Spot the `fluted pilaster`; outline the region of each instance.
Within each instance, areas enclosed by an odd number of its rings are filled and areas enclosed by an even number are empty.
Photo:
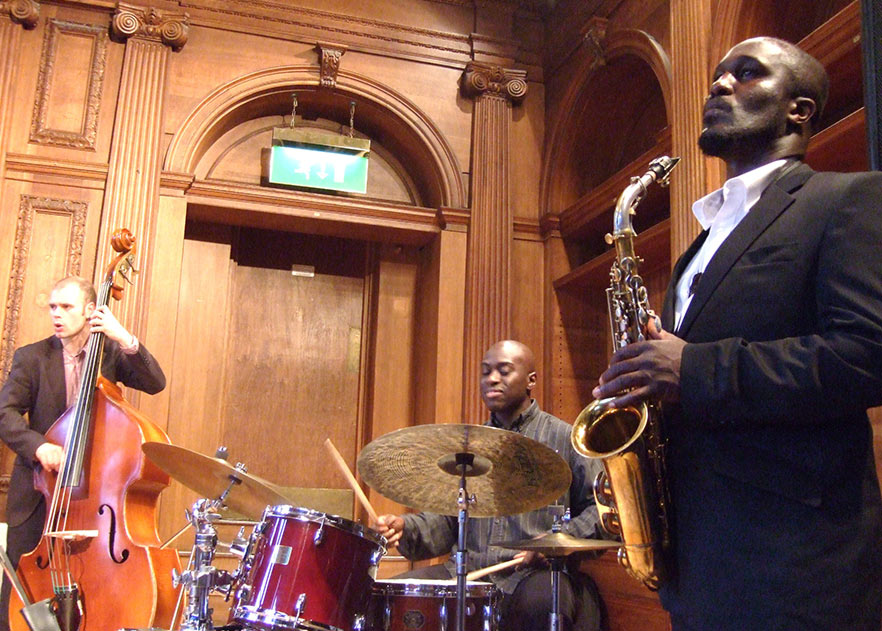
[[[707,161],[696,144],[701,127],[703,99],[708,90],[709,74],[709,61],[708,56],[711,13],[710,0],[673,0],[671,4],[671,29],[672,35],[671,54],[673,82],[672,93],[673,114],[672,129],[673,154],[681,157],[682,161],[671,183],[671,244],[672,264],[699,232],[700,228],[691,212],[692,202],[706,193]]]
[[[471,62],[462,76],[462,90],[465,95],[474,98],[471,195],[472,207],[467,252],[463,408],[464,419],[469,422],[480,422],[486,415],[480,399],[479,382],[479,365],[485,351],[493,342],[511,336],[511,295],[510,278],[513,220],[510,199],[510,132],[513,105],[520,102],[526,94],[525,72]]]
[[[164,14],[152,9],[144,9],[121,3],[111,23],[115,38],[125,38],[126,44],[111,149],[98,250],[99,268],[111,253],[110,238],[114,229],[128,227],[136,237],[137,260],[142,272],[137,283],[129,290],[131,294],[116,311],[123,323],[137,334],[144,329],[158,199],[161,162],[161,142],[165,81],[170,47],[179,48],[186,42],[187,14]]]

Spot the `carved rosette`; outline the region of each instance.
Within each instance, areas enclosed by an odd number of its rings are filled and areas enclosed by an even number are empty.
[[[176,13],[162,12],[154,8],[145,8],[120,2],[112,20],[112,31],[115,37],[122,39],[127,39],[131,37],[138,37],[153,41],[161,42],[176,51],[180,50],[187,42],[189,30],[189,15],[185,13]]]
[[[466,67],[461,80],[462,93],[469,98],[476,98],[482,96],[495,96],[506,99],[514,103],[520,103],[527,94],[526,71],[510,69],[478,62],[470,62]]]
[[[40,9],[40,4],[33,0],[0,0],[0,15],[8,15],[12,21],[21,24],[26,28],[34,28],[38,22]]]
[[[327,88],[335,88],[342,56],[348,49],[344,46],[319,42],[316,46],[319,55],[320,71],[320,86]]]

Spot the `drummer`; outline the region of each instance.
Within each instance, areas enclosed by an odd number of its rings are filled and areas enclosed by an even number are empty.
[[[485,354],[482,361],[480,386],[483,400],[490,413],[489,426],[516,432],[546,445],[558,452],[570,466],[572,477],[569,493],[559,500],[560,508],[550,507],[507,517],[469,519],[467,527],[468,572],[514,558],[520,558],[522,563],[514,568],[492,574],[490,578],[502,593],[500,631],[547,631],[552,603],[550,568],[542,556],[532,552],[520,552],[492,546],[497,543],[533,538],[550,532],[555,514],[561,514],[564,505],[569,507],[571,519],[564,531],[576,537],[599,538],[601,530],[591,488],[592,481],[601,468],[599,462],[583,458],[572,449],[570,441],[571,425],[539,409],[530,394],[537,382],[534,355],[528,347],[518,341],[506,340],[494,344]],[[413,514],[379,516],[375,529],[386,537],[390,545],[397,544],[399,552],[409,560],[424,560],[456,551],[457,533],[457,517],[422,512]],[[561,625],[563,630],[592,631],[600,629],[600,606],[596,588],[589,577],[569,568],[560,582]],[[395,578],[450,579],[457,575],[452,555],[444,564],[424,567],[401,575]]]

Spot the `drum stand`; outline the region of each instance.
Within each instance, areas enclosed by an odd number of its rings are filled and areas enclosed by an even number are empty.
[[[180,631],[213,631],[212,614],[213,610],[209,607],[208,598],[212,589],[229,590],[233,580],[232,576],[224,570],[219,570],[212,565],[218,541],[216,529],[212,523],[221,519],[221,515],[216,512],[238,480],[230,476],[230,483],[217,499],[197,499],[187,516],[195,530],[194,545],[188,569],[180,574],[175,573],[173,580],[175,587],[185,585],[188,590],[188,599],[181,623]]]

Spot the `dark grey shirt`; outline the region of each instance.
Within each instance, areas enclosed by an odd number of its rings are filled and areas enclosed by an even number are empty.
[[[600,461],[587,459],[575,452],[570,443],[571,425],[541,410],[534,399],[529,407],[513,424],[511,430],[544,444],[555,450],[569,465],[572,472],[572,481],[568,492],[558,500],[558,504],[570,507],[572,519],[565,531],[574,536],[586,538],[600,538],[601,531],[591,486],[596,475],[602,468]],[[467,525],[468,572],[514,558],[518,551],[495,547],[491,544],[531,538],[551,531],[555,511],[547,507],[531,512],[504,517],[488,518],[469,518]],[[426,513],[404,514],[405,527],[397,547],[403,556],[412,560],[426,559],[457,551],[458,517]],[[519,582],[531,572],[531,567],[494,573],[489,577],[504,593],[512,593]],[[446,563],[451,576],[455,576],[455,565],[452,556]],[[487,426],[502,427],[492,414]]]

